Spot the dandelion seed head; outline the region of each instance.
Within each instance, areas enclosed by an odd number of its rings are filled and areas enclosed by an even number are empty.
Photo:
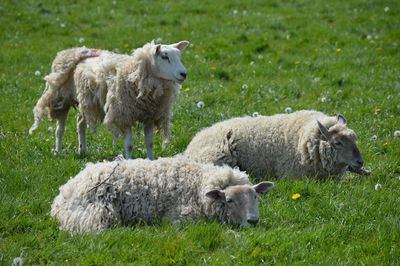
[[[320,82],[320,77],[315,77],[312,79],[312,83],[315,84]]]
[[[199,108],[203,108],[205,105],[206,104],[202,101],[200,101],[196,103],[196,106]]]
[[[12,266],[22,266],[23,264],[23,259],[20,257],[15,257],[13,260]]]
[[[233,11],[233,15],[237,15],[238,14],[238,10],[234,9]]]
[[[285,113],[291,113],[292,112],[292,108],[289,106],[284,109]]]
[[[320,99],[321,102],[323,103],[328,101],[328,98],[324,96],[323,95]]]
[[[394,137],[400,137],[400,130],[396,130],[395,132],[394,130]]]
[[[247,84],[243,84],[242,87],[243,90],[247,90],[248,89],[248,85]]]
[[[380,191],[382,189],[382,185],[379,183],[378,182],[375,186],[375,190],[378,191]]]
[[[40,76],[41,74],[42,73],[38,70],[37,69],[34,73],[35,76]]]
[[[257,112],[253,112],[252,117],[258,117],[259,115],[259,113]]]
[[[371,138],[372,141],[376,141],[378,138],[378,136],[377,135],[373,135]]]
[[[82,43],[86,40],[82,37],[79,38],[79,43]]]
[[[61,23],[60,26],[61,28],[65,28],[66,26],[66,24],[65,23]]]
[[[387,5],[384,9],[384,12],[388,12],[390,9]]]

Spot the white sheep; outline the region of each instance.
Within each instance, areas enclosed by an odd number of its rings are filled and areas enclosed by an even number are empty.
[[[369,174],[363,167],[363,160],[356,144],[356,134],[346,126],[346,120],[342,115],[334,116],[328,116],[320,112],[303,110],[289,114],[280,114],[269,116],[235,118],[218,123],[197,133],[183,154],[192,160],[200,162],[211,162],[217,165],[227,164],[232,167],[237,167],[258,179],[274,176],[280,178],[288,176],[292,177],[315,176],[322,179],[328,176],[341,176],[347,169],[360,174]]]
[[[76,176],[60,187],[60,194],[55,198],[51,208],[51,215],[57,219],[61,229],[74,233],[78,232],[102,230],[117,225],[130,225],[141,221],[146,222],[154,222],[158,220],[166,219],[174,222],[201,219],[214,219],[237,225],[247,226],[251,224],[255,225],[259,221],[258,203],[256,194],[261,194],[274,187],[272,182],[262,182],[256,185],[251,185],[246,174],[237,170],[232,169],[227,166],[222,167],[209,164],[201,164],[181,158],[161,158],[154,161],[146,159],[127,160],[90,164]]]
[[[145,139],[148,158],[153,159],[153,141],[154,129],[162,129],[163,147],[169,142],[170,132],[170,123],[172,115],[172,106],[176,96],[179,92],[180,84],[186,79],[187,73],[180,59],[181,53],[189,44],[186,40],[172,45],[165,45],[149,43],[135,50],[132,55],[125,55],[102,51],[94,57],[84,59],[73,57],[69,58],[57,56],[54,62],[74,62],[73,67],[64,67],[62,72],[53,69],[53,73],[47,76],[46,91],[40,99],[34,109],[35,122],[29,133],[38,127],[39,121],[47,115],[51,118],[57,120],[56,141],[55,152],[60,152],[62,147],[62,140],[68,111],[72,106],[78,109],[77,123],[78,133],[78,151],[81,155],[86,152],[86,131],[87,125],[95,131],[97,123],[103,121],[113,131],[114,143],[120,132],[124,137],[125,157],[131,159],[133,146],[132,133],[132,126],[144,124]]]

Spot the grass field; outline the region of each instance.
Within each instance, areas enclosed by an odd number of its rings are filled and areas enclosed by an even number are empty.
[[[262,264],[379,265],[400,265],[400,137],[395,137],[394,132],[400,129],[400,5],[398,0],[264,1],[97,1],[68,0],[58,4],[54,1],[5,1],[0,3],[0,265],[11,265],[15,257],[21,257],[27,265],[41,264],[60,265],[254,265]],[[51,202],[58,193],[58,188],[90,162],[112,159],[123,150],[122,143],[113,149],[111,134],[102,126],[97,133],[88,135],[89,153],[85,157],[76,156],[75,110],[71,111],[64,141],[64,152],[56,156],[51,153],[55,140],[52,122],[44,122],[32,137],[27,132],[33,121],[32,109],[43,90],[43,80],[57,51],[70,47],[83,45],[126,53],[157,37],[165,44],[188,39],[192,45],[183,55],[183,61],[190,74],[174,107],[171,146],[162,151],[160,137],[155,138],[155,155],[166,157],[182,152],[198,130],[226,118],[249,115],[255,112],[266,115],[284,112],[287,106],[293,110],[316,109],[332,115],[342,113],[358,135],[358,144],[366,164],[374,173],[368,178],[348,174],[340,181],[317,182],[312,179],[292,180],[275,180],[276,188],[262,197],[260,208],[261,221],[257,227],[244,229],[203,221],[178,225],[167,222],[112,229],[99,234],[70,235],[58,230],[57,224],[49,215]],[[135,150],[134,157],[145,157],[143,150]],[[295,201],[290,198],[296,192],[302,196]],[[203,109],[196,106],[198,101],[204,101]],[[136,144],[143,149],[144,145],[142,140]],[[379,182],[381,190],[374,189]]]

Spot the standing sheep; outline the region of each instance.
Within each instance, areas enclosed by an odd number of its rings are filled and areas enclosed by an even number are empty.
[[[78,108],[77,124],[78,132],[78,151],[81,155],[86,152],[86,131],[87,125],[95,131],[97,123],[103,121],[113,131],[114,141],[120,132],[124,138],[125,158],[131,158],[133,146],[132,133],[132,126],[144,124],[145,140],[148,158],[153,160],[153,141],[154,129],[162,129],[163,147],[169,142],[173,102],[179,92],[180,84],[186,79],[187,73],[180,59],[181,53],[189,44],[186,40],[172,45],[165,45],[149,43],[135,50],[132,55],[124,55],[103,51],[94,57],[76,61],[76,67],[67,68],[57,75],[59,82],[52,84],[51,79],[47,79],[46,88],[51,87],[51,92],[46,92],[39,100],[34,109],[35,122],[31,129],[30,133],[37,128],[40,120],[47,115],[57,120],[56,141],[55,152],[60,152],[62,147],[62,141],[67,115],[71,106]],[[55,60],[67,63],[70,59],[58,55]],[[49,115],[56,112],[58,115]],[[54,72],[48,76],[54,76]]]
[[[256,185],[251,185],[246,174],[238,170],[234,170],[226,166],[221,167],[210,164],[200,164],[180,158],[163,158],[153,161],[143,159],[127,160],[90,164],[76,176],[68,181],[65,185],[61,186],[59,195],[55,198],[51,208],[51,215],[57,219],[61,229],[73,232],[79,232],[101,230],[116,225],[127,225],[142,221],[149,222],[165,218],[174,221],[194,220],[200,218],[215,219],[237,225],[247,226],[251,224],[255,225],[259,219],[258,206],[256,194],[261,194],[273,187],[273,183],[267,182],[262,182]]]
[[[227,164],[232,167],[237,167],[258,179],[274,176],[281,178],[288,176],[294,177],[313,176],[323,179],[331,175],[340,177],[347,169],[360,174],[369,174],[363,167],[363,160],[356,144],[356,134],[346,126],[346,120],[342,115],[334,116],[328,116],[320,112],[303,110],[294,113],[269,116],[235,118],[218,123],[199,132],[189,144],[184,154],[192,160],[200,162],[211,162],[217,165]]]

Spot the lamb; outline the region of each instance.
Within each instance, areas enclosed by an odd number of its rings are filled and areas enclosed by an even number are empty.
[[[78,109],[77,123],[78,139],[78,153],[83,154],[87,151],[86,136],[86,129],[89,125],[95,132],[97,123],[103,122],[112,130],[115,142],[119,134],[123,134],[125,153],[125,158],[131,158],[133,149],[132,126],[139,126],[143,124],[148,159],[153,159],[153,136],[156,129],[162,129],[163,148],[168,144],[170,137],[170,126],[172,114],[172,105],[180,89],[180,84],[187,78],[187,72],[180,59],[182,50],[186,49],[189,44],[186,40],[175,44],[165,45],[149,43],[135,50],[132,55],[118,54],[103,50],[91,58],[80,58],[74,61],[67,57],[58,55],[54,61],[63,67],[61,72],[53,67],[53,73],[46,77],[46,91],[40,99],[34,109],[35,122],[31,129],[30,133],[38,127],[39,121],[47,115],[51,119],[57,119],[56,142],[55,152],[60,152],[62,148],[62,137],[64,132],[66,119],[70,106]],[[67,64],[72,61],[76,64]]]
[[[256,185],[250,183],[247,174],[230,168],[226,166],[217,166],[193,162],[181,157],[163,158],[152,161],[147,159],[125,160],[90,164],[77,175],[62,186],[51,207],[51,215],[57,219],[61,229],[74,233],[89,231],[100,231],[111,227],[120,225],[124,226],[140,222],[150,223],[165,219],[175,222],[188,221],[193,221],[197,219],[214,219],[224,222],[245,227],[257,224],[259,217],[257,195],[265,192],[273,187],[273,182],[261,182]]]
[[[280,178],[289,176],[295,178],[306,176],[324,179],[330,176],[340,177],[348,170],[364,175],[370,174],[363,167],[364,162],[356,144],[356,136],[353,130],[349,129],[346,124],[346,120],[343,115],[333,116],[328,116],[320,112],[304,110],[288,114],[280,114],[269,116],[235,118],[220,122],[199,132],[192,140],[183,154],[190,159],[199,162],[209,162],[219,165],[227,164],[232,167],[237,167],[241,170],[245,171],[258,180],[272,176]]]

